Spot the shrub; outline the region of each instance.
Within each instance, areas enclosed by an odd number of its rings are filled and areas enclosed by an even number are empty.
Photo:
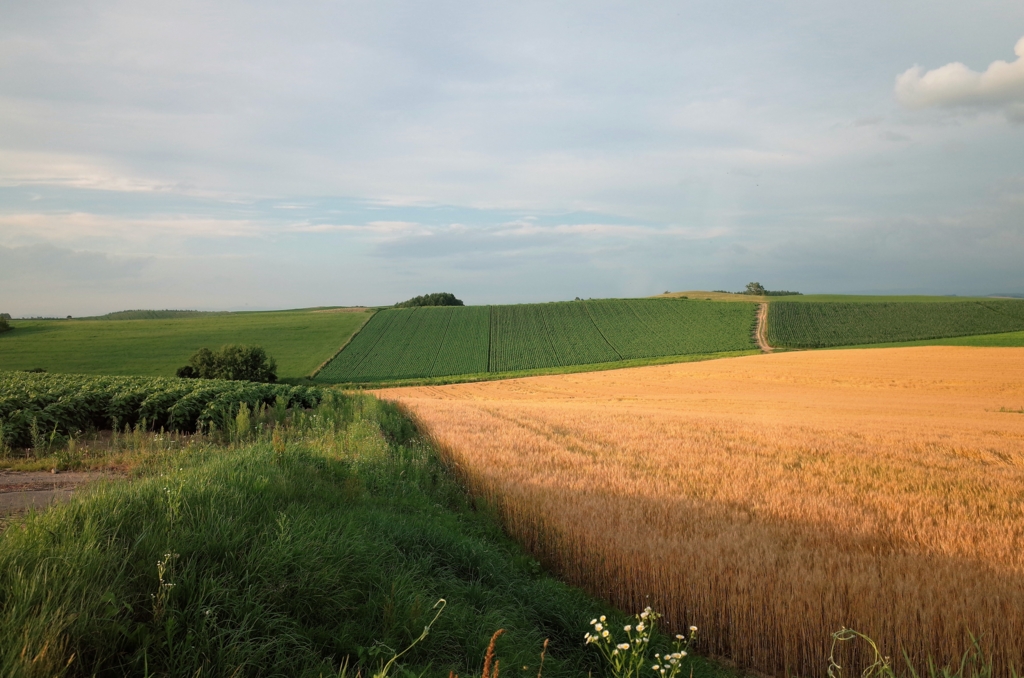
[[[5,332],[11,329],[11,327],[8,321],[9,319],[9,314],[4,313],[0,315],[0,333]]]
[[[277,380],[276,372],[277,368],[276,361],[267,355],[261,346],[232,345],[224,345],[217,353],[207,348],[200,348],[190,357],[188,364],[178,369],[175,375],[182,378],[220,379],[237,381],[241,380],[259,382],[272,383]]]
[[[415,297],[406,301],[395,304],[395,308],[406,308],[424,306],[464,306],[463,301],[459,300],[451,293],[432,293],[430,294]]]

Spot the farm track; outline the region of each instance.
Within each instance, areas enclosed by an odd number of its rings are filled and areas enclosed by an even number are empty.
[[[771,353],[775,350],[768,342],[767,336],[768,302],[759,304],[757,317],[756,338],[757,343],[760,349],[764,353]]]

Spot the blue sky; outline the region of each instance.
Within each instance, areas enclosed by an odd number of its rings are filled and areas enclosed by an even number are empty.
[[[0,310],[17,315],[99,313],[126,308],[280,308],[335,304],[387,304],[424,292],[451,290],[470,304],[644,295],[683,289],[740,289],[747,281],[808,292],[1024,293],[1024,2],[942,1],[585,3],[357,2],[66,2],[0,3]]]

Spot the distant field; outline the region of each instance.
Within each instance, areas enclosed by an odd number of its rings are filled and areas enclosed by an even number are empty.
[[[227,343],[260,344],[278,361],[278,378],[291,379],[305,377],[333,355],[369,316],[369,312],[324,312],[313,310],[207,314],[165,319],[113,320],[13,320],[14,330],[0,335],[0,371],[42,368],[49,372],[117,375],[172,376],[196,349],[203,347],[215,349]]]
[[[400,403],[448,455],[475,496],[484,498],[514,537],[563,578],[628,610],[651,604],[680,630],[696,623],[702,651],[724,655],[768,675],[821,676],[828,657],[830,634],[848,625],[878,640],[883,653],[902,663],[905,649],[921,674],[928,653],[941,665],[959,659],[974,633],[997,664],[992,676],[1010,676],[1007,664],[1024,656],[1024,416],[1024,348],[925,347],[905,349],[792,352],[606,372],[379,391],[379,396]],[[841,655],[845,675],[861,676],[865,655]]]
[[[614,300],[499,306],[393,309],[379,312],[339,355],[317,375],[317,380],[325,383],[364,382],[489,373],[500,373],[661,357],[748,350],[756,348],[751,335],[756,311],[754,304],[691,303],[683,300]]]
[[[676,298],[685,297],[698,300],[752,302],[796,301],[807,303],[832,302],[863,303],[921,302],[926,303],[942,303],[970,301],[992,301],[996,299],[992,297],[967,297],[928,295],[852,295],[830,294],[812,294],[777,296],[758,296],[734,293],[703,291],[692,291],[672,292],[656,296],[651,298]]]
[[[952,301],[945,303],[874,301],[870,303],[773,301],[769,306],[768,323],[768,340],[775,347],[816,348],[891,343],[1024,331],[1024,301],[985,299],[978,301]]]

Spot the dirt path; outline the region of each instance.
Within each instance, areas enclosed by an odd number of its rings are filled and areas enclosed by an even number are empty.
[[[100,472],[67,472],[54,474],[49,472],[30,472],[0,471],[0,516],[17,513],[32,508],[43,509],[53,503],[70,499],[75,489],[87,482],[113,475]]]
[[[760,303],[757,318],[756,340],[760,349],[763,353],[771,353],[774,349],[769,344],[767,338],[767,327],[768,303]]]

